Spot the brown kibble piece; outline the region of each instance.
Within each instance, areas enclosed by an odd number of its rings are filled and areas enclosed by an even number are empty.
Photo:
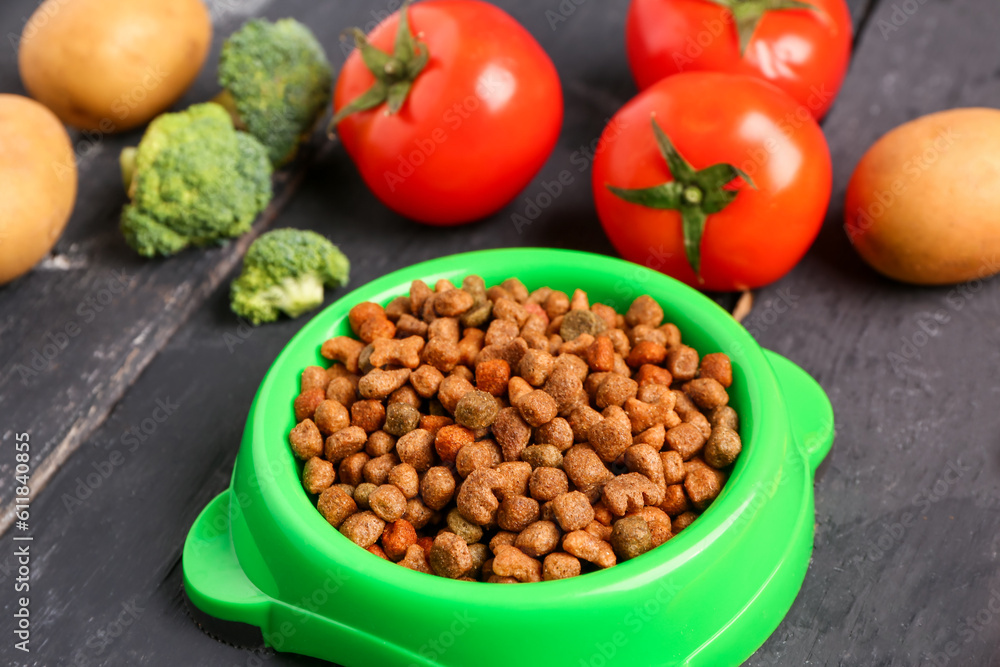
[[[632,347],[626,360],[629,366],[637,368],[646,365],[650,364],[654,365],[662,363],[667,356],[667,348],[656,342],[647,339],[638,342]]]
[[[569,478],[577,488],[585,494],[594,491],[599,491],[603,484],[613,478],[613,474],[609,471],[598,455],[591,447],[584,445],[576,445],[564,453],[564,463],[563,467]]]
[[[335,528],[339,528],[346,519],[357,512],[357,505],[351,496],[338,486],[331,486],[324,490],[320,495],[317,502],[317,507],[321,515]]]
[[[617,520],[613,528],[610,542],[618,559],[624,561],[640,555],[648,551],[653,547],[651,531],[645,519],[637,514]]]
[[[381,519],[387,522],[392,522],[402,518],[406,510],[407,500],[401,491],[392,484],[383,484],[370,494],[368,501],[371,510]]]
[[[653,548],[661,545],[672,537],[671,524],[670,518],[661,508],[647,506],[634,515],[641,516],[647,522],[651,536]]]
[[[625,451],[625,464],[629,471],[635,473],[640,473],[662,489],[665,490],[666,485],[662,461],[658,451],[646,444],[634,444]]]
[[[558,496],[552,500],[553,513],[562,530],[569,532],[582,529],[595,519],[594,509],[586,495],[578,491],[572,491]]]
[[[390,472],[399,462],[398,456],[393,452],[381,456],[369,459],[365,464],[363,471],[364,480],[377,486],[386,483]]]
[[[581,574],[581,566],[580,561],[576,557],[564,552],[555,552],[547,555],[543,561],[542,576],[543,580],[550,581],[568,578]]]
[[[452,579],[459,578],[469,571],[472,566],[472,559],[466,541],[454,533],[442,533],[435,538],[431,550],[429,560],[430,567],[435,574]]]
[[[541,503],[552,500],[558,496],[568,492],[568,479],[564,471],[556,468],[548,467],[540,467],[533,470],[529,483],[530,496]]]
[[[672,520],[672,525],[673,533],[676,534],[691,524],[699,515],[697,512],[689,511],[684,513]]]
[[[610,406],[621,406],[630,398],[635,398],[638,390],[638,385],[634,380],[615,373],[609,373],[598,386],[595,396],[595,404],[602,410]]]
[[[361,400],[355,402],[350,409],[352,425],[361,428],[367,433],[371,433],[382,428],[385,420],[386,412],[384,405],[379,400]]]
[[[434,436],[429,432],[423,429],[416,429],[397,439],[396,447],[397,453],[401,461],[411,464],[419,473],[425,471],[433,464],[435,452],[434,447]]]
[[[294,401],[293,405],[296,421],[300,422],[306,419],[313,417],[316,409],[326,398],[324,390],[318,389],[309,389],[299,394]]]
[[[421,416],[418,410],[414,407],[406,403],[400,402],[395,403],[390,403],[386,411],[384,430],[394,436],[402,436],[417,428],[418,428]]]
[[[502,451],[496,443],[487,440],[473,443],[462,448],[458,453],[455,460],[455,466],[457,471],[462,477],[466,477],[473,471],[480,468],[493,468],[503,461]]]
[[[698,378],[687,382],[684,386],[684,390],[696,405],[706,409],[712,409],[725,405],[728,401],[729,397],[724,387],[717,381],[711,378]]]
[[[451,289],[446,291],[438,293],[434,300],[434,307],[436,314],[442,317],[456,317],[472,308],[474,304],[474,297],[463,289]]]
[[[403,558],[397,564],[412,570],[429,574],[433,574],[428,563],[424,549],[417,544],[413,544],[408,547]]]
[[[724,468],[732,464],[740,453],[742,448],[739,435],[731,429],[724,426],[717,426],[713,430],[704,447],[703,457],[708,465],[718,469]]]
[[[683,481],[686,472],[684,467],[683,458],[678,452],[672,450],[665,452],[660,452],[659,455],[663,466],[665,483],[668,485],[679,484]]]
[[[603,371],[608,372],[612,370],[614,366],[614,357],[615,353],[614,346],[610,337],[603,335],[594,339],[585,352],[587,362],[591,370],[597,372]]]
[[[468,428],[475,429],[485,428],[493,424],[499,411],[499,407],[495,398],[485,391],[473,390],[464,394],[457,403],[454,412],[456,422]]]
[[[563,549],[572,555],[592,563],[601,568],[607,568],[615,565],[617,561],[613,550],[610,544],[597,538],[583,530],[577,530],[567,534],[563,539]]]
[[[465,427],[460,425],[448,425],[439,429],[435,437],[434,443],[435,449],[441,460],[447,463],[454,462],[459,451],[464,447],[475,442],[475,437],[472,431]]]
[[[357,373],[359,370],[359,356],[365,344],[360,341],[347,336],[338,336],[324,342],[321,347],[321,355],[330,360],[343,364],[350,373]]]
[[[351,419],[348,409],[337,401],[328,399],[323,401],[316,407],[313,418],[316,425],[323,434],[328,435],[333,433],[350,425]]]
[[[563,464],[563,457],[559,449],[552,445],[546,444],[540,444],[536,445],[530,445],[523,450],[521,459],[530,464],[533,468],[545,467],[561,468]]]
[[[495,359],[480,363],[475,367],[476,388],[495,396],[501,396],[507,393],[507,386],[510,379],[510,366],[505,359]]]
[[[467,543],[471,544],[479,541],[483,535],[483,530],[480,526],[465,519],[457,509],[458,508],[454,508],[448,512],[446,519],[446,524],[449,530],[463,538]]]
[[[513,532],[520,532],[539,518],[539,503],[530,497],[520,496],[513,496],[505,499],[500,504],[497,516],[497,520],[501,529]]]
[[[739,419],[735,410],[731,406],[725,405],[714,409],[707,415],[710,424],[713,428],[721,426],[725,427],[737,432],[739,431]]]
[[[705,355],[701,361],[699,375],[703,378],[710,378],[715,380],[721,384],[724,388],[729,388],[732,383],[732,367],[729,357],[723,353],[711,353]]]
[[[531,429],[522,419],[519,411],[515,408],[504,408],[498,412],[497,416],[492,426],[493,434],[502,450],[505,461],[519,461],[521,454],[530,441],[531,435]]]
[[[666,359],[666,367],[670,372],[675,381],[685,381],[693,379],[698,369],[699,361],[697,352],[691,347],[684,345],[678,345],[669,349]]]
[[[430,365],[425,364],[418,367],[410,376],[409,381],[419,396],[423,398],[429,398],[436,394],[444,377],[441,371]]]
[[[595,410],[588,405],[582,405],[571,412],[568,419],[575,442],[582,442],[587,440],[588,433],[590,428],[602,419],[601,413]]]
[[[375,317],[385,317],[384,309],[379,305],[369,301],[356,304],[352,307],[348,314],[348,318],[351,329],[356,335],[360,332],[361,325],[368,320]]]
[[[523,552],[515,546],[501,545],[498,549],[492,565],[493,572],[497,575],[505,577],[512,577],[521,582],[534,582],[541,581],[541,563]]]
[[[340,526],[340,532],[353,542],[363,548],[368,548],[377,542],[381,536],[386,523],[369,510],[351,515]]]
[[[590,522],[584,529],[587,532],[601,540],[606,541],[610,541],[612,530],[612,526],[606,525],[596,520]]]
[[[561,452],[570,448],[574,442],[573,430],[569,423],[565,418],[557,417],[535,429],[535,436],[536,442],[540,444],[550,444],[556,447]]]
[[[636,378],[635,378],[640,386],[647,384],[655,384],[668,386],[672,383],[673,379],[670,373],[667,369],[649,364],[642,364],[639,368]]]
[[[323,438],[318,427],[312,420],[307,418],[299,422],[289,433],[289,441],[293,454],[301,460],[308,460],[323,454]]]
[[[531,557],[538,558],[552,552],[558,547],[562,534],[556,524],[550,521],[536,521],[523,529],[517,537],[514,545],[524,553]]]
[[[416,334],[402,339],[379,338],[373,341],[373,349],[369,357],[369,363],[376,368],[388,365],[401,366],[411,369],[416,369],[420,364],[420,355],[425,343],[424,339]]]
[[[338,477],[342,482],[351,486],[356,486],[362,483],[364,467],[371,458],[363,452],[357,452],[347,457],[342,460],[338,469]]]
[[[555,367],[555,358],[545,350],[535,349],[530,349],[522,357],[517,367],[518,373],[527,382],[534,387],[539,387],[543,386]]]
[[[724,474],[708,466],[704,466],[688,471],[684,483],[684,488],[693,506],[697,509],[702,511],[708,507],[720,492],[725,480]]]
[[[659,305],[653,298],[647,295],[641,295],[635,299],[628,309],[625,314],[625,321],[630,327],[634,327],[638,325],[644,325],[656,328],[660,326],[664,317],[663,309]]]
[[[443,407],[450,413],[454,414],[455,410],[460,399],[465,396],[468,392],[474,391],[474,388],[468,380],[458,375],[453,374],[444,378],[440,384],[437,397]]]
[[[416,544],[417,536],[415,529],[406,519],[400,519],[386,525],[382,535],[382,546],[388,558],[393,561],[398,561],[405,557],[410,547]]]
[[[369,399],[385,399],[408,380],[411,372],[407,367],[394,370],[385,370],[376,368],[363,375],[359,381],[358,390],[362,397]]]
[[[516,496],[528,496],[528,487],[532,471],[530,464],[520,461],[514,462],[504,462],[497,465],[495,469],[498,481],[498,485],[495,490],[501,500]]]
[[[403,518],[411,523],[417,531],[424,528],[436,515],[435,511],[427,506],[418,498],[409,499]]]
[[[336,473],[333,464],[316,456],[310,459],[304,464],[302,477],[305,490],[311,494],[319,494],[331,486],[336,480]]]
[[[663,501],[658,507],[670,516],[676,516],[692,509],[682,483],[672,484],[667,486]]]
[[[516,405],[524,421],[532,427],[538,427],[554,419],[557,415],[557,405],[554,399],[544,391],[536,389],[529,392],[517,400]]]
[[[463,517],[470,521],[479,525],[486,525],[495,520],[500,503],[494,491],[500,484],[499,474],[494,469],[478,469],[469,474],[459,491],[456,500],[456,504]]]
[[[356,426],[350,426],[334,433],[326,439],[324,453],[326,459],[335,464],[339,463],[348,457],[362,451],[367,441],[367,436],[363,429]]]
[[[448,468],[441,466],[436,466],[428,469],[420,483],[420,495],[424,503],[431,509],[439,510],[445,507],[451,500],[454,494],[456,486],[454,477]]]
[[[407,463],[399,463],[390,470],[387,481],[401,491],[406,499],[409,500],[417,496],[420,489],[420,481],[419,476],[415,468],[411,465]]]
[[[602,420],[592,426],[587,433],[587,440],[604,463],[611,463],[624,453],[627,448],[632,445],[631,423],[623,409],[613,404],[604,410]]]
[[[654,506],[659,505],[663,500],[664,491],[646,477],[638,473],[627,473],[614,478],[604,485],[602,492],[602,500],[611,512],[617,516],[622,516],[629,512],[635,512],[647,505]]]
[[[325,393],[327,385],[331,379],[327,372],[327,370],[319,366],[309,366],[303,370],[300,380],[300,392],[318,389]]]
[[[695,425],[688,423],[683,423],[670,429],[666,433],[666,442],[669,447],[680,454],[684,460],[688,460],[700,452],[706,440],[706,438],[702,431]]]

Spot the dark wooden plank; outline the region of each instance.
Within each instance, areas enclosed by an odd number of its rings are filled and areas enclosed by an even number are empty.
[[[121,149],[140,140],[141,129],[111,137],[72,131],[80,173],[79,193],[76,208],[64,234],[52,254],[32,273],[0,289],[0,413],[20,415],[20,427],[35,434],[32,461],[35,476],[32,491],[37,494],[63,462],[107,416],[112,407],[179,326],[239,260],[254,235],[270,224],[293,192],[314,150],[305,151],[300,161],[276,175],[276,198],[257,222],[254,232],[221,248],[187,252],[167,260],[143,260],[126,246],[117,228],[119,211],[125,200],[119,175],[118,156]],[[263,8],[265,1],[217,0],[211,4],[216,31],[210,63],[215,63],[220,40],[244,19],[248,10]],[[13,517],[11,459],[0,461],[0,533],[5,531]],[[208,65],[176,108],[207,99],[217,92],[214,65]],[[19,27],[30,3],[5,4],[6,24]],[[5,50],[4,85],[16,74],[15,62]],[[11,441],[13,430],[8,425],[0,434],[5,444]]]

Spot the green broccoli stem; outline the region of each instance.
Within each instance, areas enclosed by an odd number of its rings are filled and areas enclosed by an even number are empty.
[[[235,99],[228,89],[224,89],[209,101],[213,103],[217,104],[227,111],[232,119],[235,128],[244,131],[246,130],[246,126],[237,109]]]
[[[123,184],[125,190],[131,197],[132,186],[134,179],[136,163],[137,147],[126,147],[121,151],[119,160]]]
[[[375,82],[363,93],[337,111],[330,123],[330,130],[351,114],[375,108],[385,103],[389,114],[395,114],[403,105],[415,81],[429,60],[429,52],[426,44],[415,39],[409,27],[408,0],[405,0],[399,11],[399,20],[393,53],[387,53],[379,50],[369,43],[365,34],[358,28],[348,29],[344,34],[352,36],[363,61],[375,78]]]

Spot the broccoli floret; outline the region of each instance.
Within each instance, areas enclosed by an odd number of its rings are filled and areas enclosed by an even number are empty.
[[[238,127],[247,131],[267,147],[272,164],[281,165],[294,157],[300,143],[309,134],[330,101],[332,82],[332,69],[321,46],[308,28],[293,19],[283,19],[273,23],[258,18],[248,22],[226,40],[222,48],[219,65],[219,82],[225,92],[216,100],[230,111]]]
[[[249,248],[244,258],[241,275],[231,284],[231,307],[234,313],[256,325],[276,320],[281,311],[294,318],[322,304],[324,286],[332,288],[345,284],[348,280],[350,264],[346,256],[331,242],[315,232],[293,229],[279,229],[262,234]]]
[[[241,235],[249,229],[259,212],[265,208],[272,196],[271,181],[272,168],[264,148],[256,139],[235,129],[229,116],[216,103],[197,104],[182,112],[164,114],[152,121],[136,149],[126,149],[121,156],[123,176],[131,202],[123,208],[120,227],[128,244],[143,256],[172,255],[190,245],[202,245]]]

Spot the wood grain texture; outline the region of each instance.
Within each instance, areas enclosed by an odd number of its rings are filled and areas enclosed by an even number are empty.
[[[871,13],[866,2],[851,3],[856,22],[866,17],[852,71],[825,126],[835,162],[835,194],[825,229],[813,250],[788,277],[759,293],[745,324],[760,342],[804,366],[828,390],[837,413],[838,439],[818,478],[816,551],[802,591],[785,622],[747,665],[1000,665],[1000,614],[990,612],[991,591],[1000,591],[1000,415],[995,371],[1000,357],[1000,288],[995,280],[959,290],[907,288],[879,278],[856,258],[840,228],[842,195],[854,163],[882,132],[916,115],[958,104],[1000,105],[998,21],[988,0],[925,4],[884,39],[878,21],[892,21],[894,0],[883,0]],[[122,200],[112,155],[139,135],[112,139],[84,166],[81,203],[59,250],[70,269],[44,269],[0,292],[0,434],[29,430],[34,444],[55,447],[77,423],[80,448],[55,474],[32,508],[36,553],[32,598],[36,652],[26,659],[0,643],[0,661],[18,665],[320,665],[296,655],[239,650],[206,637],[187,616],[181,597],[180,551],[187,529],[210,498],[226,487],[250,400],[272,359],[304,322],[288,321],[250,330],[228,313],[226,281],[241,249],[232,247],[149,264],[136,259],[118,238],[115,219]],[[598,136],[606,119],[633,94],[621,40],[625,1],[583,3],[553,31],[544,13],[559,6],[556,0],[499,1],[541,41],[561,72],[567,112],[560,143],[543,170],[517,201],[490,220],[460,229],[430,229],[402,220],[374,201],[342,151],[320,153],[276,225],[316,229],[331,237],[353,260],[351,288],[416,261],[476,248],[534,245],[612,252],[592,211],[588,171],[576,172],[573,154]],[[74,314],[79,303],[106,288],[112,270],[138,276],[28,387],[6,374],[8,361],[22,358]],[[384,3],[283,1],[279,8],[257,1],[257,9],[271,17],[295,15],[315,29],[337,67],[344,60],[336,36],[346,26],[371,22]],[[574,181],[533,224],[519,232],[510,219],[564,169],[574,170]],[[9,0],[0,6],[3,35],[34,3]],[[0,44],[0,90],[17,86],[12,61]],[[13,564],[8,549],[0,551],[0,590],[10,590]],[[186,102],[209,96],[212,77],[204,74]],[[4,594],[0,634],[8,637],[12,596]],[[896,364],[889,355],[907,352],[906,338],[920,355]],[[128,433],[146,428],[138,444]]]

